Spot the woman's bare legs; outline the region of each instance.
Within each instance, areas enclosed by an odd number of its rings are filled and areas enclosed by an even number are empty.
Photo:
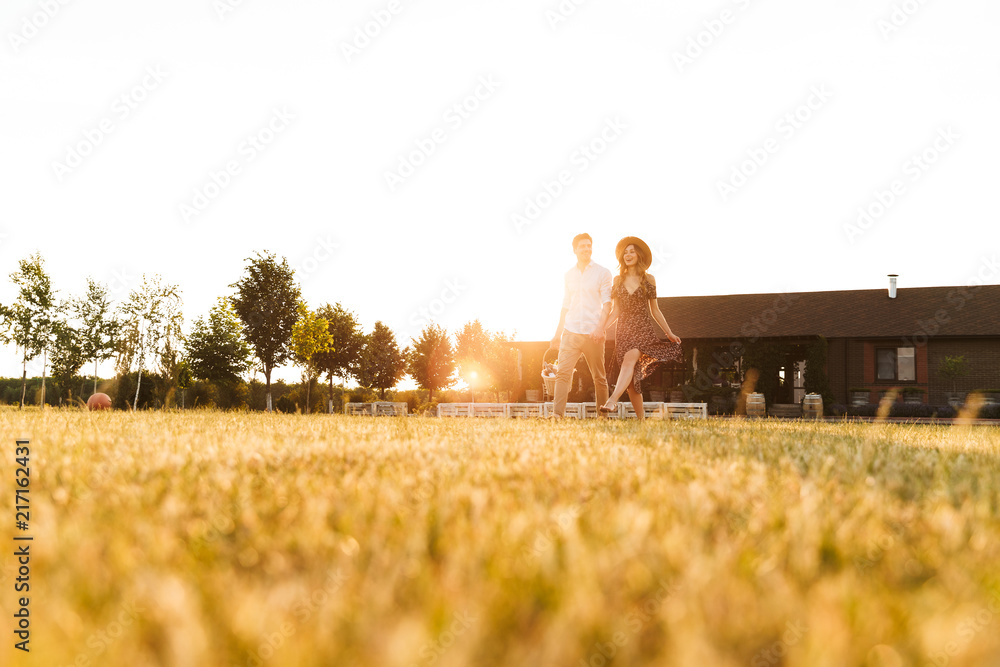
[[[635,366],[639,358],[640,354],[638,348],[627,351],[623,358],[619,375],[615,385],[615,390],[609,397],[605,407],[611,407],[615,405],[623,393],[628,389],[631,397],[632,385],[632,380]]]
[[[628,388],[629,397],[636,415],[639,420],[644,420],[644,412],[642,396],[641,392],[637,392],[630,381]]]

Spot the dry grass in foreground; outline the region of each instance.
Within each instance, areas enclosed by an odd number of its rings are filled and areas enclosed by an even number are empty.
[[[337,665],[451,667],[470,665],[953,665],[1000,665],[1000,430],[993,428],[748,421],[607,422],[361,418],[195,412],[138,414],[2,410],[0,603],[3,665]],[[18,435],[31,437],[31,658],[14,649],[14,441]]]

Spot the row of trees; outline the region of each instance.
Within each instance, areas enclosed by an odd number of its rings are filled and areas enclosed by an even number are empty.
[[[156,374],[183,392],[196,378],[230,390],[244,381],[248,370],[261,370],[265,380],[267,410],[272,410],[271,371],[290,362],[299,367],[307,390],[306,411],[312,404],[309,388],[325,374],[328,384],[328,398],[333,395],[335,379],[378,391],[381,398],[408,374],[433,397],[433,391],[453,386],[460,374],[473,389],[512,393],[517,387],[516,353],[507,335],[486,331],[478,320],[467,324],[456,334],[454,346],[446,329],[430,323],[410,346],[401,347],[393,331],[379,321],[367,335],[354,314],[336,303],[309,310],[287,260],[266,251],[248,259],[244,274],[231,286],[235,292],[218,300],[207,315],[196,319],[186,337],[183,333],[182,299],[178,285],[163,284],[158,276],[146,279],[115,307],[106,287],[88,278],[86,294],[59,301],[39,253],[22,260],[10,277],[18,292],[12,305],[0,305],[0,341],[16,346],[22,361],[21,407],[24,403],[28,362],[42,356],[42,405],[48,367],[64,387],[87,363],[94,363],[94,389],[96,393],[98,362],[114,359],[118,376],[136,374],[133,410],[138,408],[143,372]]]

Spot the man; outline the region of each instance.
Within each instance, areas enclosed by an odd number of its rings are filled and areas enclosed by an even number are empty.
[[[554,395],[554,415],[558,418],[564,417],[567,398],[574,368],[582,354],[594,379],[597,405],[603,405],[608,399],[608,389],[605,370],[605,327],[611,311],[612,274],[609,270],[591,261],[592,249],[592,237],[585,233],[573,237],[573,249],[577,259],[577,264],[565,274],[563,303],[558,326],[549,349],[559,348],[558,365]]]

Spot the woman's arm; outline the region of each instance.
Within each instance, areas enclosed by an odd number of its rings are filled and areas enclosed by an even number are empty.
[[[673,333],[665,319],[658,305],[656,297],[649,299],[648,303],[650,312],[653,319],[661,328],[668,339],[675,343],[681,343],[681,339]],[[651,276],[647,276],[651,284],[655,287],[655,281]]]
[[[605,322],[605,330],[609,327],[616,321],[620,314],[620,311],[618,301],[614,296],[614,288],[612,294],[612,309]],[[614,279],[614,284],[616,287],[620,278],[621,277],[617,276]]]

